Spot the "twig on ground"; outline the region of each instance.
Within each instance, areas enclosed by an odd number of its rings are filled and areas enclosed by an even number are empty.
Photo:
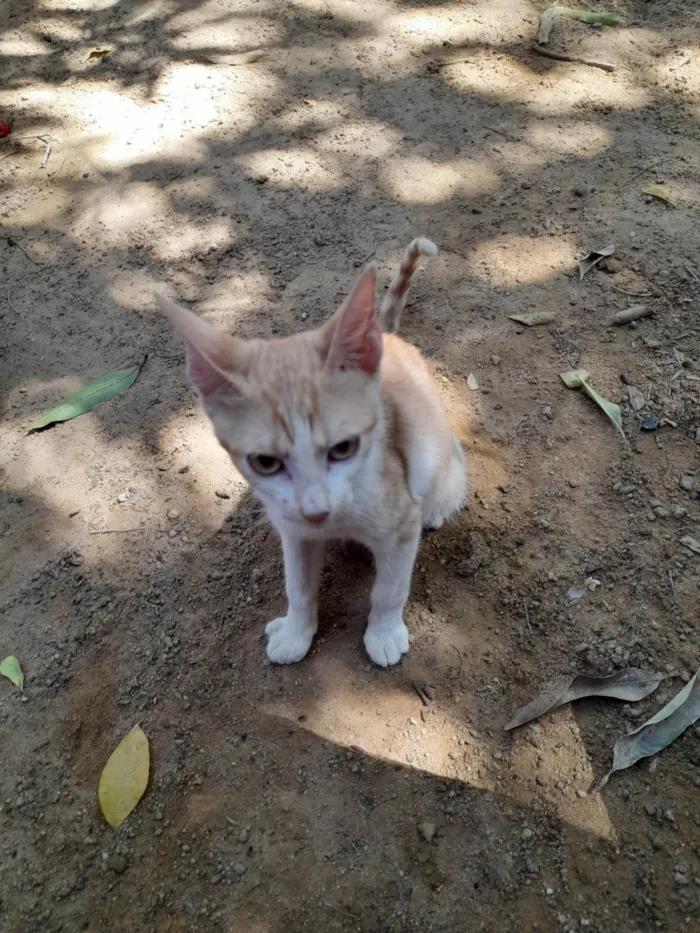
[[[622,288],[622,287],[610,284],[610,288],[615,291],[623,294],[629,297],[636,298],[643,298],[654,297],[654,292],[631,292]]]
[[[463,671],[464,661],[462,654],[458,648],[452,643],[451,646],[457,653],[459,657],[460,661],[460,667],[458,675],[458,679],[461,681]]]
[[[634,175],[622,183],[617,187],[620,189],[630,184],[638,178],[665,163],[673,160],[677,156],[670,156],[663,159],[648,164]]]
[[[7,242],[10,247],[18,247],[31,262],[38,266],[44,265],[33,258],[22,245],[18,240],[13,237],[5,237]]]
[[[415,682],[411,682],[414,690],[421,700],[422,704],[425,706],[429,706],[431,702],[427,695],[420,686],[420,685]]]
[[[128,533],[140,531],[145,530],[141,527],[131,527],[133,528],[119,529],[93,530],[89,532],[91,535],[95,535]]]
[[[614,64],[586,58],[568,55],[567,53],[559,52],[548,48],[537,43],[533,43],[532,50],[542,56],[558,61],[573,63],[579,63],[598,68],[612,73],[616,67]]]
[[[532,630],[530,622],[528,609],[527,602],[525,598],[523,598],[523,604],[525,612],[525,617],[528,630],[529,633],[532,634]]]
[[[678,602],[676,590],[672,572],[669,568],[668,575],[672,597],[672,603],[675,607]]]
[[[461,58],[459,59],[452,59],[440,61],[435,61],[435,67],[439,69],[445,67],[462,63],[468,63],[472,64],[478,61],[474,58]]]

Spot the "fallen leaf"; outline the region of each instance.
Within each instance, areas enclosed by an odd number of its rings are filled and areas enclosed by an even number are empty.
[[[149,780],[150,760],[148,739],[138,724],[124,737],[111,754],[102,772],[99,783],[98,795],[101,811],[112,828],[118,828],[139,802],[145,791]]]
[[[623,21],[619,15],[615,13],[603,11],[596,12],[594,11],[589,12],[563,7],[555,7],[556,11],[560,16],[571,19],[578,20],[589,25],[600,25],[612,27],[616,27],[622,25]]]
[[[616,404],[606,399],[593,389],[587,381],[589,377],[589,373],[584,368],[559,375],[569,389],[580,389],[600,407],[619,431],[623,437],[625,437],[622,425],[622,420],[620,407]]]
[[[23,692],[24,677],[19,660],[14,656],[7,656],[0,664],[0,674],[9,680]]]
[[[646,400],[643,393],[639,389],[634,386],[628,386],[628,393],[631,406],[635,412],[639,411],[646,405]]]
[[[553,6],[546,9],[540,17],[539,28],[535,40],[538,45],[546,45],[549,41],[550,36],[557,19],[557,7]]]
[[[583,279],[586,274],[600,262],[605,258],[614,254],[615,250],[615,246],[611,245],[597,250],[593,250],[578,263],[580,274],[580,279]]]
[[[551,323],[556,320],[556,315],[552,312],[542,311],[512,315],[508,315],[509,319],[529,327]]]
[[[644,305],[638,304],[618,312],[611,318],[611,323],[616,326],[621,326],[641,319],[645,317],[650,316],[654,313],[654,309],[648,307]]]
[[[266,52],[259,49],[248,52],[226,55],[209,54],[205,56],[206,60],[214,64],[236,66],[255,63],[261,60],[266,56]]]
[[[559,375],[569,389],[578,389],[582,387],[582,382],[588,379],[590,375],[587,370],[583,369],[572,371],[565,373]]]
[[[593,677],[583,674],[578,674],[571,677],[563,677],[544,691],[534,700],[519,710],[503,729],[509,731],[565,704],[585,697],[594,696],[610,697],[630,702],[641,700],[655,691],[664,676],[633,668],[628,668],[605,677]]]
[[[618,739],[613,750],[613,763],[611,769],[600,782],[599,788],[603,788],[613,773],[627,768],[644,758],[658,753],[669,745],[700,718],[700,668],[692,678],[672,700],[645,723],[632,732]]]
[[[104,46],[102,47],[98,47],[91,50],[88,56],[88,60],[94,60],[103,58],[108,55],[113,51],[111,47]]]
[[[643,193],[662,201],[675,208],[676,206],[667,187],[659,184],[653,184],[643,188]]]
[[[69,395],[61,405],[47,412],[28,426],[27,434],[56,423],[67,421],[91,410],[98,404],[108,400],[122,393],[134,383],[147,358],[147,356],[140,365],[131,368],[113,372]]]
[[[479,388],[476,378],[473,373],[470,373],[467,378],[467,384],[470,390],[475,391]]]
[[[700,541],[689,535],[687,535],[679,539],[680,543],[695,553],[700,555]]]

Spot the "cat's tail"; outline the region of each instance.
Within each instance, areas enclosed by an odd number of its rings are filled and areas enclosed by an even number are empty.
[[[384,332],[392,333],[398,330],[401,314],[404,308],[409,287],[421,256],[435,256],[438,250],[435,244],[426,238],[420,237],[413,240],[406,249],[400,265],[383,300],[379,314],[380,329]]]

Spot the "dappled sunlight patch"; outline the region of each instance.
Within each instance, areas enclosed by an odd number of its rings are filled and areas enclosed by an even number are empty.
[[[152,310],[152,294],[159,289],[160,284],[153,270],[137,269],[130,269],[117,272],[108,285],[107,290],[112,299],[120,306],[142,313]]]
[[[146,183],[135,183],[125,186],[118,184],[105,184],[85,195],[81,220],[91,224],[100,224],[104,226],[104,234],[109,245],[110,238],[115,243],[124,240],[134,228],[143,228],[144,224],[149,224],[157,210],[164,205],[165,197],[161,191]]]
[[[442,710],[434,714],[439,717],[440,728],[422,720],[420,714],[420,702],[415,694],[405,688],[396,688],[388,680],[391,675],[373,668],[372,673],[354,674],[348,671],[347,665],[329,654],[329,640],[335,637],[332,633],[328,640],[322,639],[319,656],[324,658],[315,671],[315,676],[320,678],[320,690],[324,695],[323,701],[307,705],[302,702],[271,700],[265,706],[264,712],[287,720],[323,739],[349,751],[364,753],[374,758],[485,789],[493,789],[492,776],[482,764],[488,754],[483,748],[479,739],[472,744],[460,744],[459,737],[464,730],[464,723]]]
[[[560,272],[573,268],[578,246],[569,238],[564,237],[516,236],[507,236],[484,240],[474,245],[471,274],[492,286],[509,286],[518,283],[529,283],[544,282],[552,278],[553,272]]]
[[[554,806],[561,820],[581,830],[606,839],[613,838],[616,833],[603,796],[594,791],[595,777],[578,724],[569,705],[537,722],[521,727],[513,732],[508,757],[514,799],[525,806],[533,806],[533,784],[537,785],[539,793],[546,796],[550,806]],[[537,774],[539,781],[532,779]]]
[[[232,333],[239,319],[245,317],[251,313],[266,309],[269,305],[270,287],[269,277],[262,272],[252,271],[245,273],[235,273],[229,276],[222,276],[210,289],[206,303],[198,308],[199,313],[207,310],[207,319],[211,324]]]
[[[555,153],[562,155],[574,155],[580,158],[589,158],[606,150],[613,144],[613,137],[610,131],[589,120],[584,121],[542,122],[533,125],[525,131],[525,137],[530,143],[534,150],[550,156]]]
[[[365,174],[367,161],[388,157],[400,147],[400,137],[396,130],[382,122],[368,119],[360,122],[347,121],[336,127],[321,133],[317,136],[315,143],[316,148],[325,153],[353,155],[357,168],[357,174]]]
[[[342,173],[329,164],[329,160],[316,153],[311,149],[310,148],[270,149],[250,155],[238,161],[260,177],[265,177],[268,183],[284,188],[291,187],[318,190],[330,190],[338,185],[342,177]]]
[[[482,162],[465,160],[437,163],[428,158],[415,156],[390,159],[383,167],[382,172],[385,184],[394,196],[404,201],[417,204],[437,204],[457,195],[472,196],[494,190],[499,186],[500,180],[491,167]]]

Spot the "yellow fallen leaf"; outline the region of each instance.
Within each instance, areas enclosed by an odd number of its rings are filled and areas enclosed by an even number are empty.
[[[676,205],[667,187],[659,184],[653,184],[643,188],[643,193],[651,196],[668,204],[674,208]]]
[[[108,823],[114,828],[118,828],[139,802],[145,791],[148,783],[150,766],[149,740],[138,725],[128,733],[111,754],[101,774],[98,793],[100,807]]]
[[[88,56],[88,60],[101,59],[108,55],[112,53],[112,48],[107,46],[92,49]]]
[[[7,656],[0,664],[0,674],[8,679],[23,692],[24,677],[19,660],[14,656]]]

